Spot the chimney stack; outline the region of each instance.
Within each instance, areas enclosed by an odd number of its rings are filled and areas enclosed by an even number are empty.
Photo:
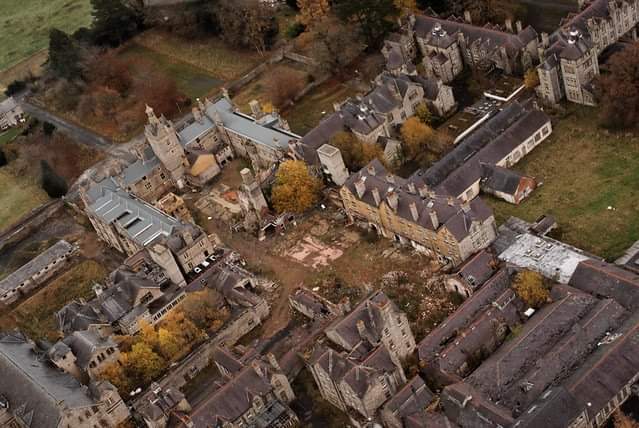
[[[472,24],[472,19],[470,11],[466,10],[464,12],[464,19],[466,23]]]
[[[390,206],[394,211],[396,211],[398,207],[398,197],[397,192],[393,190],[389,190],[387,194],[387,199]]]
[[[359,198],[362,198],[366,190],[366,188],[365,181],[366,177],[361,177],[355,182],[355,186],[356,192]]]
[[[409,205],[413,220],[416,222],[418,220],[419,216],[419,215],[416,204],[414,201],[409,204]]]
[[[439,221],[437,214],[437,212],[433,209],[431,209],[429,213],[434,230],[436,230],[438,229],[440,224]]]
[[[548,33],[544,32],[542,32],[541,37],[542,41],[542,45],[547,48],[549,45],[549,37]]]
[[[505,26],[508,32],[513,32],[513,27],[511,18],[506,18],[505,22]]]
[[[372,190],[372,194],[375,201],[376,206],[379,206],[381,199],[379,191],[375,186]]]
[[[522,22],[519,20],[517,20],[515,24],[516,26],[517,32],[518,34],[522,32],[523,30]]]
[[[365,339],[366,337],[366,329],[363,319],[362,321],[361,319],[357,321],[356,326],[361,339]]]

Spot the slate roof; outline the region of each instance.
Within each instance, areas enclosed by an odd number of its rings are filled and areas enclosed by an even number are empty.
[[[76,331],[88,329],[91,325],[107,323],[107,320],[103,318],[102,314],[93,306],[83,301],[73,301],[65,306],[55,314],[59,330],[63,335],[67,335]]]
[[[233,422],[246,413],[248,409],[252,406],[253,397],[258,396],[263,397],[272,391],[272,385],[263,377],[259,375],[253,367],[249,365],[243,369],[220,388],[207,397],[207,400],[194,408],[190,415],[191,420],[196,428],[203,428],[212,426],[216,427],[221,425],[226,421]]]
[[[551,119],[546,114],[533,108],[531,104],[521,104],[516,102],[509,105],[485,122],[482,126],[467,137],[450,152],[426,171],[418,170],[413,176],[421,179],[436,190],[445,193],[459,196],[474,183],[481,179],[485,171],[481,164],[495,165],[512,152],[517,147],[530,138]],[[500,184],[495,179],[495,185]]]
[[[421,377],[416,376],[411,380],[392,397],[384,406],[384,410],[388,411],[396,415],[400,420],[404,420],[412,415],[424,413],[426,408],[431,402],[435,396],[426,385]]]
[[[136,299],[147,290],[153,290],[160,291],[160,286],[143,275],[122,268],[115,271],[111,274],[111,280],[113,284],[101,293],[97,298],[95,302],[99,305],[100,310],[110,322],[116,322],[131,312],[136,306]]]
[[[367,340],[372,345],[379,343],[385,326],[384,318],[382,313],[383,309],[386,305],[390,305],[392,313],[398,314],[399,311],[395,304],[381,291],[377,291],[359,304],[356,308],[343,318],[328,329],[336,332],[346,343],[350,345],[350,349],[355,348],[359,342]],[[362,338],[359,332],[357,325],[360,321],[364,324],[366,337]]]
[[[629,310],[634,310],[639,308],[639,275],[636,273],[606,262],[592,259],[588,259],[583,261],[578,265],[569,281],[572,286],[596,296],[603,296],[613,298]]]
[[[94,354],[98,353],[102,350],[109,348],[117,348],[117,344],[109,337],[108,338],[102,337],[93,331],[89,330],[82,331],[77,331],[66,337],[62,342],[69,347],[76,358],[76,362],[79,367],[85,370],[87,369]]]
[[[486,306],[491,304],[510,286],[511,282],[510,274],[507,269],[502,268],[478,290],[474,293],[452,314],[441,323],[418,344],[419,358],[429,363],[442,348],[447,343],[455,337],[457,333],[470,324],[475,318]]]
[[[483,222],[493,214],[490,209],[481,199],[476,198],[469,203],[469,209],[465,209],[461,200],[452,197],[433,194],[423,197],[417,193],[417,189],[424,187],[419,178],[412,177],[410,182],[396,176],[390,175],[379,161],[375,159],[357,173],[351,175],[344,185],[355,197],[368,204],[377,208],[381,202],[386,200],[389,194],[396,193],[398,200],[397,215],[426,229],[434,231],[439,230],[443,225],[459,242],[469,235],[473,221]],[[365,192],[359,197],[356,188],[357,182],[365,184]],[[439,224],[435,228],[430,213],[436,213]],[[411,207],[414,203],[418,213],[418,218],[414,219]],[[378,203],[375,197],[376,193],[380,198]]]
[[[481,177],[481,186],[494,192],[501,192],[511,195],[515,195],[522,180],[525,176],[513,170],[497,166],[484,163],[481,163],[481,169],[482,173]]]
[[[498,269],[497,261],[494,255],[489,250],[482,250],[471,257],[459,267],[457,274],[461,277],[470,285],[475,289],[481,287]]]
[[[481,27],[469,24],[458,18],[444,19],[423,15],[416,15],[415,31],[417,36],[425,39],[439,47],[445,48],[455,41],[458,33],[462,33],[469,44],[480,40],[483,49],[490,52],[504,46],[510,55],[516,55],[520,50],[525,48],[527,43],[531,40],[531,34],[536,33],[532,27],[528,27],[518,35],[486,27]]]
[[[41,355],[34,352],[34,345],[23,336],[17,333],[0,336],[0,395],[4,396],[9,402],[10,408],[14,410],[21,410],[23,417],[30,427],[39,428],[58,427],[64,409],[72,409],[92,406],[96,403],[88,394],[86,389],[72,376],[59,370],[52,365]]]
[[[226,98],[222,97],[214,103],[210,101],[206,100],[205,110],[201,121],[194,121],[178,131],[178,135],[182,145],[187,146],[193,142],[199,137],[209,132],[215,125],[215,117],[218,113],[224,127],[242,136],[259,145],[265,146],[270,149],[287,151],[289,140],[299,140],[300,137],[290,132],[270,126],[266,126],[262,125],[252,117],[243,114],[236,110],[230,101]]]
[[[87,206],[87,210],[107,224],[117,224],[124,233],[133,241],[144,247],[163,237],[169,237],[180,224],[178,220],[168,215],[121,189],[113,179],[109,178],[95,184],[88,190],[87,195],[91,203]]]
[[[4,114],[11,111],[15,109],[19,106],[18,105],[13,97],[8,97],[8,98],[2,101],[0,101],[0,115]]]
[[[422,413],[412,415],[406,418],[405,423],[405,428],[455,428],[458,426],[451,422],[443,413],[424,412]]]
[[[135,162],[128,165],[123,171],[121,175],[124,183],[127,186],[138,182],[144,177],[150,175],[154,169],[161,167],[161,163],[153,151],[150,145],[147,145],[144,150],[143,154],[143,158],[136,158]]]
[[[61,240],[56,243],[44,251],[12,273],[0,281],[0,292],[5,292],[14,289],[55,260],[61,257],[66,256],[73,252],[76,247],[63,240]]]

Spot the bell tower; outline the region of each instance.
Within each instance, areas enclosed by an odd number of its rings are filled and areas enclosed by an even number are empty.
[[[163,116],[159,118],[156,116],[152,108],[146,105],[146,113],[148,117],[148,123],[145,127],[145,136],[153,151],[170,174],[179,189],[183,188],[185,184],[185,170],[188,166],[188,161],[185,153],[172,122],[168,120]]]

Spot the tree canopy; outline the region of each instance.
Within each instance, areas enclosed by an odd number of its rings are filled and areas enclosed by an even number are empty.
[[[94,43],[101,45],[108,45],[114,47],[119,45],[134,35],[140,30],[142,18],[136,11],[128,6],[121,0],[90,0],[93,8],[92,15],[93,19],[91,32],[92,32]]]
[[[317,203],[322,185],[321,181],[311,174],[307,166],[303,161],[295,160],[290,160],[282,163],[277,171],[275,183],[272,192],[272,202],[277,212],[303,213],[309,209]]]
[[[639,68],[639,43],[634,43],[611,56],[607,63],[609,72],[599,77],[599,86],[598,95],[601,107],[601,119],[604,126],[612,128],[629,128],[636,127],[639,120]]]
[[[421,121],[416,117],[411,117],[405,121],[401,128],[401,134],[404,145],[404,150],[405,154],[408,159],[415,159],[428,149],[428,145],[434,138],[435,134],[432,128]]]
[[[379,47],[388,33],[394,27],[393,18],[397,16],[399,12],[393,0],[333,0],[333,6],[337,16],[345,22],[358,24],[361,32],[369,49],[375,49]]]
[[[351,171],[358,171],[374,159],[378,159],[385,164],[385,158],[383,149],[378,144],[364,143],[351,132],[339,132],[330,139],[330,144],[340,150],[346,167]]]
[[[222,32],[221,36],[223,40],[235,47],[257,50],[260,54],[264,54],[266,50],[270,48],[274,42],[279,29],[277,21],[270,7],[264,3],[245,0],[220,0],[215,8],[215,12]]]
[[[538,308],[544,305],[550,298],[550,292],[544,283],[543,277],[539,273],[531,271],[525,270],[517,273],[514,283],[514,288],[517,295],[529,306],[533,308]]]
[[[49,34],[49,50],[48,65],[50,70],[58,77],[72,79],[80,77],[81,71],[80,63],[81,61],[80,49],[73,39],[63,31],[53,28]]]

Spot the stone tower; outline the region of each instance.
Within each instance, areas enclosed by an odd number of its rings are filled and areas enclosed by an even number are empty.
[[[188,166],[188,162],[184,150],[179,141],[177,133],[172,123],[162,116],[158,118],[151,107],[147,106],[146,111],[149,121],[145,128],[145,135],[148,142],[156,155],[170,174],[179,189],[184,188],[185,182],[185,171]]]
[[[332,182],[341,187],[349,177],[348,171],[344,163],[343,158],[339,149],[328,144],[324,144],[317,150],[317,154],[321,163],[323,172],[328,176]]]

